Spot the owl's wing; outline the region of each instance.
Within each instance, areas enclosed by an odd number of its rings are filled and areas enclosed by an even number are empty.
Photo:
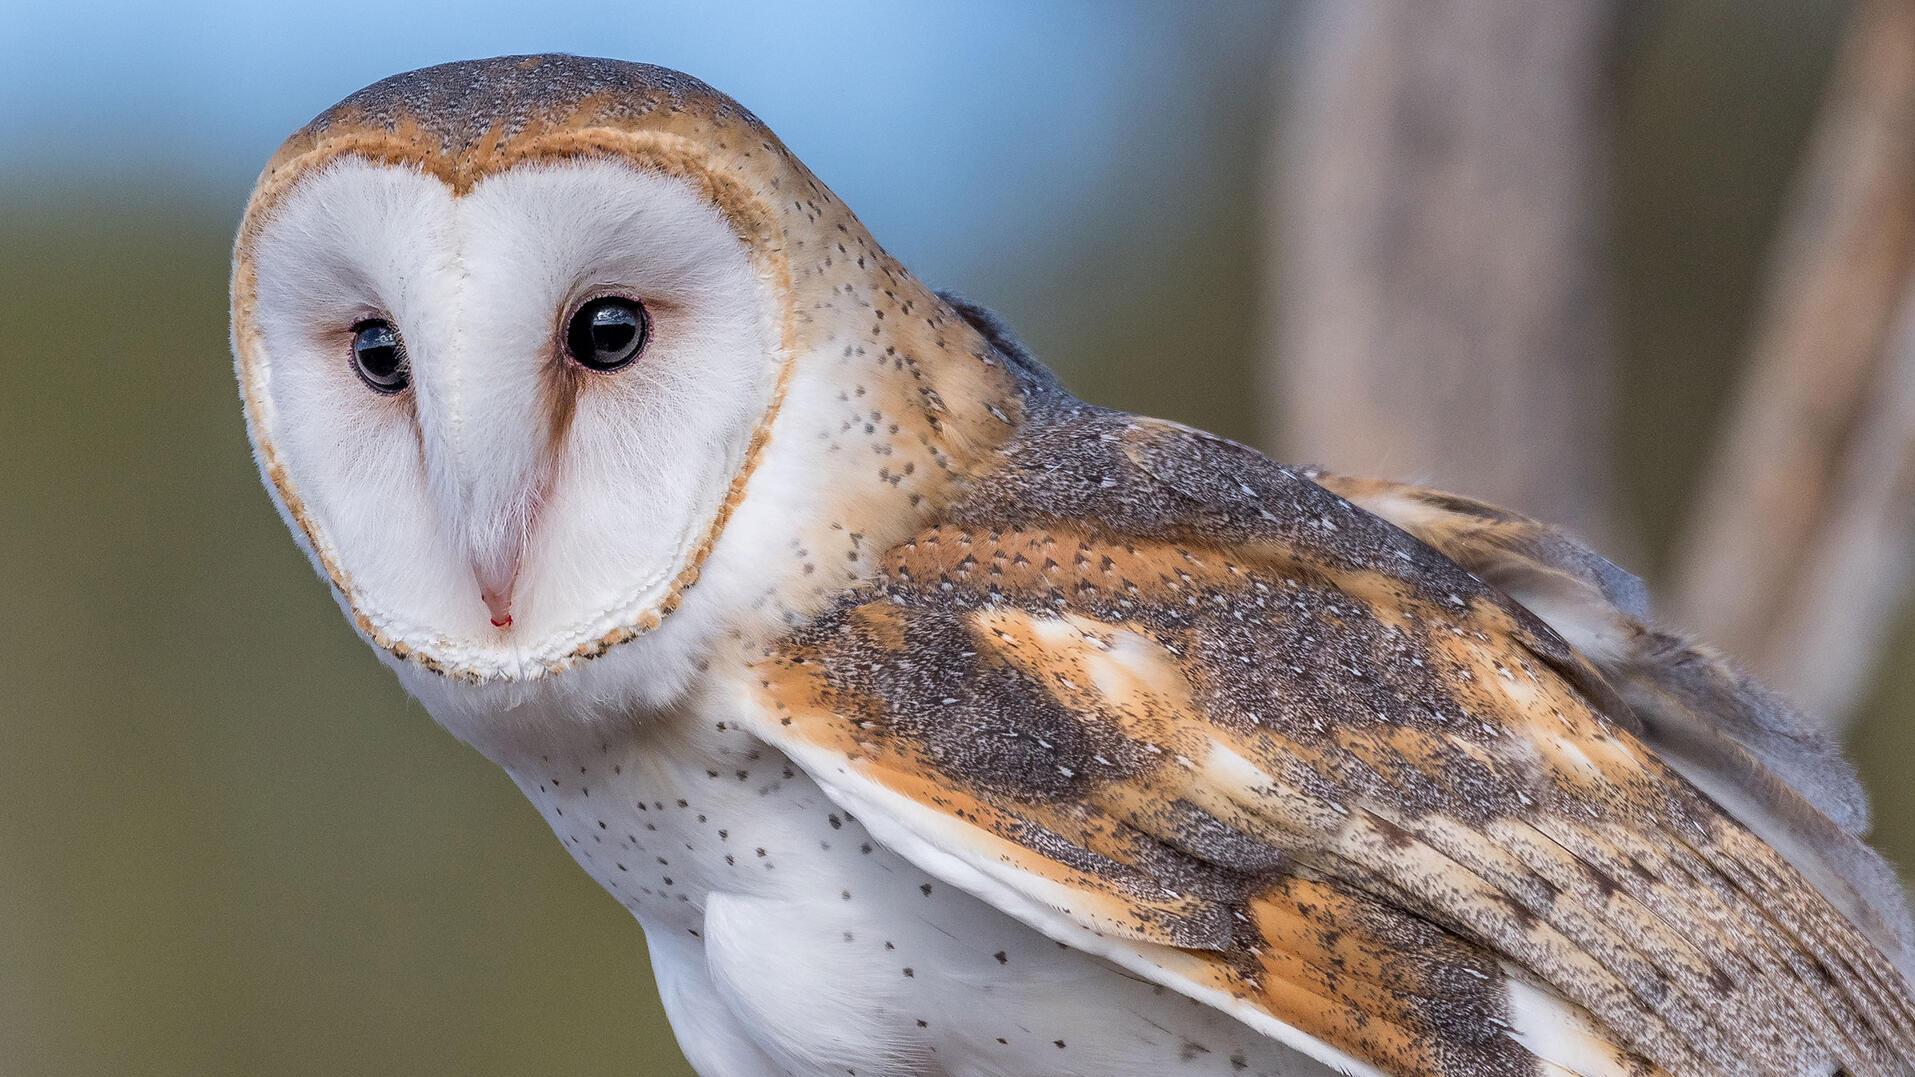
[[[1381,480],[1314,473],[1315,482],[1412,534],[1540,616],[1599,671],[1630,708],[1623,718],[1653,751],[1782,852],[1908,973],[1911,941],[1910,915],[1893,867],[1861,840],[1870,827],[1867,800],[1858,778],[1829,733],[1720,654],[1655,624],[1641,582],[1557,528],[1500,508],[1444,492]]]
[[[893,849],[1047,934],[1233,1014],[1272,1036],[1352,1072],[1437,1074],[1906,1073],[1915,1059],[1915,1010],[1900,974],[1798,872],[1597,708],[1603,679],[1538,618],[1404,532],[1244,448],[1173,426],[1080,408],[1038,424],[946,519],[888,554],[879,579],[782,641],[743,688],[748,720]]]

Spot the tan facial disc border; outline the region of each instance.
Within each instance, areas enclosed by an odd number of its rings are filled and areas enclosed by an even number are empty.
[[[439,674],[464,680],[530,679],[559,672],[655,629],[680,605],[740,501],[767,444],[791,378],[797,348],[791,273],[770,208],[735,178],[713,167],[706,153],[689,139],[664,131],[587,127],[556,131],[508,152],[496,149],[455,161],[421,148],[426,142],[403,131],[354,131],[328,137],[290,160],[276,163],[261,180],[245,212],[236,244],[231,290],[232,341],[247,421],[263,472],[288,517],[297,524],[328,579],[350,607],[357,630],[371,642],[399,658]],[[294,488],[270,436],[270,406],[264,396],[262,347],[255,317],[257,282],[252,249],[277,204],[304,178],[330,162],[348,157],[418,170],[441,180],[459,197],[471,191],[483,178],[529,163],[603,157],[685,181],[717,207],[747,248],[747,253],[780,302],[780,367],[766,410],[756,424],[722,501],[664,593],[627,623],[515,669],[457,660],[445,652],[390,637],[381,627]]]

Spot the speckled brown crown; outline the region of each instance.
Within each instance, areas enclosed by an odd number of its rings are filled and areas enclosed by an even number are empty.
[[[599,58],[546,54],[457,61],[391,76],[354,93],[323,112],[284,142],[267,171],[337,137],[361,140],[381,133],[414,149],[421,164],[440,162],[461,165],[442,177],[460,187],[508,163],[521,150],[545,137],[588,128],[682,127],[684,120],[701,127],[740,129],[740,138],[754,136],[770,144],[763,149],[783,155],[783,148],[761,121],[732,99],[690,75],[654,65]]]

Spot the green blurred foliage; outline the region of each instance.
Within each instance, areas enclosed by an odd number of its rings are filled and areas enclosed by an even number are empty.
[[[0,721],[0,1072],[28,1074],[684,1074],[661,1017],[636,926],[580,873],[503,776],[437,729],[354,639],[257,487],[226,357],[226,263],[237,205],[207,211],[191,191],[156,190],[135,175],[97,188],[0,192],[0,553],[10,614],[0,624],[9,688]],[[1761,259],[1834,42],[1834,9],[1702,0],[1658,9],[1627,52],[1616,204],[1618,340],[1626,359],[1618,451],[1649,567],[1659,562],[1732,378]],[[1137,250],[1114,220],[1100,242],[1053,254],[1041,273],[1007,267],[1006,311],[1084,396],[1253,437],[1258,189],[1254,178],[1271,94],[1257,73],[1217,100],[1217,122],[1183,149],[1223,155],[1229,187],[1188,211],[1189,226],[1169,249]],[[1877,800],[1883,844],[1903,863],[1915,862],[1915,788],[1896,773],[1910,752],[1915,665],[1892,660],[1855,742]],[[1915,654],[1915,623],[1894,653]]]
[[[352,635],[261,492],[245,438],[226,349],[225,292],[232,217],[185,215],[167,201],[91,198],[51,211],[0,210],[1,427],[8,444],[0,543],[12,612],[0,632],[9,677],[0,783],[0,1072],[11,1074],[685,1074],[654,997],[640,934],[627,915],[585,879],[505,777],[438,729]]]

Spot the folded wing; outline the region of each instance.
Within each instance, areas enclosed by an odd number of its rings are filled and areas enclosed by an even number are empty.
[[[1915,1055],[1915,1014],[1903,980],[1874,944],[1777,853],[1661,760],[1634,732],[1606,677],[1529,610],[1408,534],[1243,448],[1172,426],[1081,408],[1045,421],[950,518],[890,553],[878,580],[781,642],[746,688],[754,724],[895,849],[1043,931],[1231,1013],[1290,1044],[1353,1072],[1454,1074],[1905,1073]]]

